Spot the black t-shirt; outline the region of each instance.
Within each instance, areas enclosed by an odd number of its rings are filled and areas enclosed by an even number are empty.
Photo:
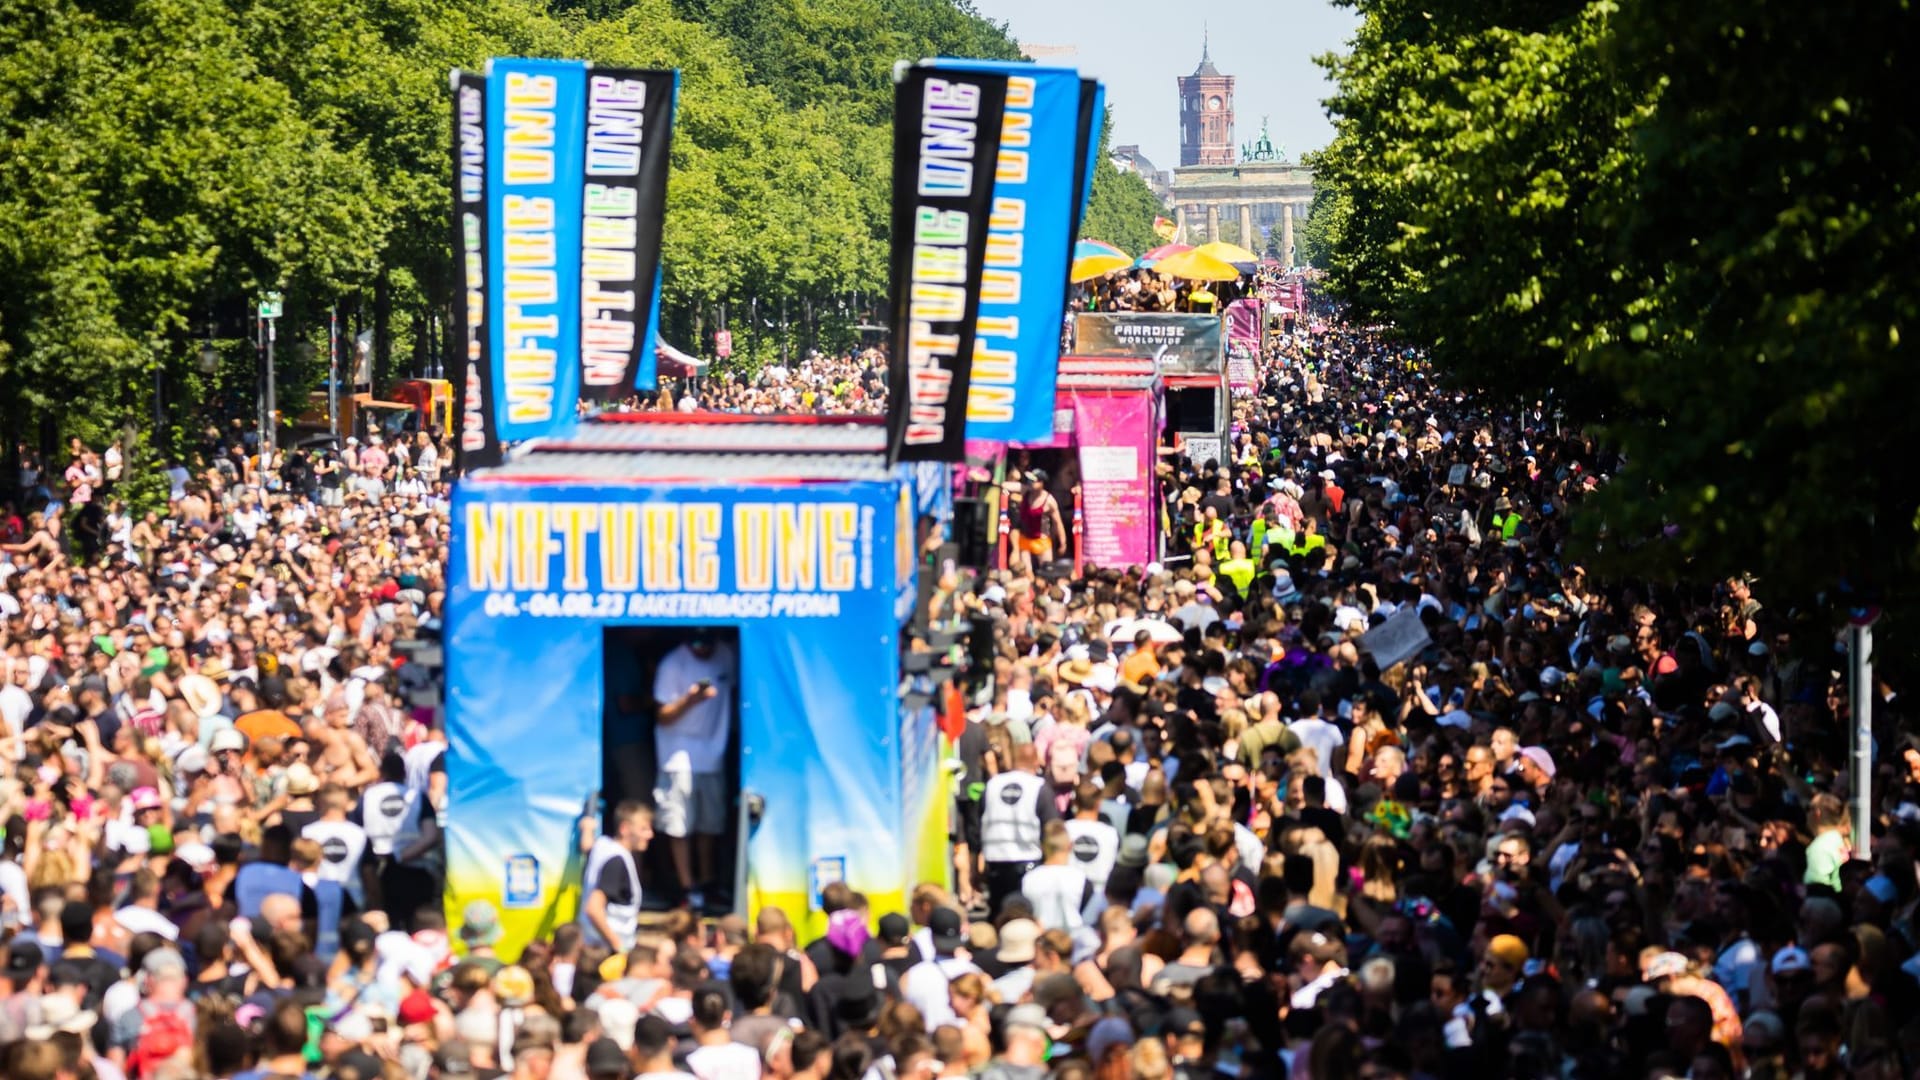
[[[1347,847],[1344,816],[1324,806],[1302,808],[1297,816],[1303,825],[1317,827],[1341,852],[1344,865]]]
[[[635,905],[639,898],[639,886],[624,859],[615,858],[607,860],[599,870],[593,889],[605,895],[610,906]]]

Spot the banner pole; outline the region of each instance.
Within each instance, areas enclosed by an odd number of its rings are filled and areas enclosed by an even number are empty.
[[[327,405],[330,433],[337,438],[340,434],[339,427],[338,407],[339,403],[338,388],[339,365],[338,360],[338,306],[336,302],[329,310],[329,352],[328,401]]]
[[[1871,624],[1855,624],[1850,632],[1852,739],[1851,790],[1854,858],[1870,859],[1872,814],[1871,797],[1872,771],[1872,696],[1873,692],[1872,647]]]

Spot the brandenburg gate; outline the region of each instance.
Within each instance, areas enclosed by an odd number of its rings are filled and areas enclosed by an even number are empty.
[[[1285,266],[1299,265],[1294,238],[1295,222],[1306,219],[1314,195],[1312,168],[1288,162],[1269,140],[1264,126],[1257,142],[1242,146],[1238,164],[1179,167],[1175,169],[1171,194],[1181,243],[1196,244],[1223,238],[1264,254],[1273,238]],[[1238,225],[1223,236],[1223,222]]]

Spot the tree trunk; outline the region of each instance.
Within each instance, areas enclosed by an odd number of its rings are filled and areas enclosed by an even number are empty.
[[[382,264],[375,283],[374,317],[374,345],[373,380],[376,387],[388,386],[393,379],[392,364],[392,292],[389,268]]]

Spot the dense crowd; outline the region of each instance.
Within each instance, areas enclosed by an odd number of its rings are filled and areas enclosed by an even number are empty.
[[[0,820],[0,917],[8,948],[0,985],[0,1076],[232,1075],[221,1055],[272,1046],[284,1001],[352,979],[376,932],[431,936],[441,923],[438,816],[444,795],[443,740],[429,702],[434,675],[414,659],[438,632],[447,523],[445,446],[421,434],[389,444],[378,436],[260,454],[251,432],[209,430],[194,458],[168,468],[168,505],[134,514],[122,500],[122,452],[71,443],[64,464],[19,447],[21,503],[0,508]]]
[[[0,1074],[19,1077],[471,1077],[741,1080],[1198,1080],[1205,1078],[1902,1076],[1920,1064],[1919,750],[1892,695],[1877,703],[1879,785],[1869,859],[1845,812],[1847,701],[1830,635],[1764,603],[1762,585],[1739,576],[1695,588],[1597,581],[1566,554],[1568,512],[1620,463],[1536,406],[1517,412],[1437,387],[1416,352],[1340,323],[1278,343],[1258,395],[1238,401],[1228,462],[1161,456],[1168,554],[1156,565],[1067,571],[1067,560],[942,579],[932,614],[993,636],[955,752],[954,885],[922,884],[904,914],[878,914],[842,883],[824,889],[825,934],[813,939],[777,907],[707,923],[682,910],[642,927],[638,855],[654,840],[654,809],[622,804],[586,852],[583,916],[504,956],[498,912],[472,903],[450,937],[437,899],[441,737],[430,710],[408,709],[419,674],[408,644],[437,630],[445,515],[438,446],[361,448],[258,468],[242,441],[213,438],[165,512],[129,521],[105,465],[80,446],[62,475],[29,464],[30,513],[4,548],[6,824],[0,895],[10,936],[0,986]],[[747,385],[710,377],[675,407],[781,411],[880,395],[877,358],[815,358]],[[84,504],[102,504],[104,545],[88,554],[68,528]]]
[[[876,416],[884,413],[887,378],[886,360],[880,349],[866,348],[835,354],[812,348],[791,363],[777,361],[766,364],[750,377],[727,374],[691,376],[664,380],[660,392],[634,399],[630,408],[688,413],[706,411],[762,415],[803,413]]]

